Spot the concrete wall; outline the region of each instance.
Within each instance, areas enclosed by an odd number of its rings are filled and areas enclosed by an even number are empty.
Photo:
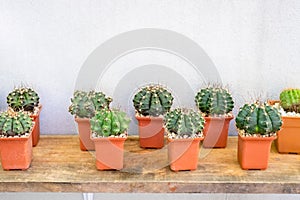
[[[164,1],[153,0],[139,1],[91,0],[87,1],[71,0],[38,1],[2,0],[0,4],[0,78],[1,82],[0,91],[0,107],[3,111],[6,107],[5,97],[13,87],[22,84],[34,87],[39,93],[44,107],[41,118],[41,134],[76,134],[76,127],[72,116],[67,112],[71,97],[75,87],[78,75],[83,65],[92,52],[108,40],[125,32],[147,28],[152,28],[172,31],[182,35],[200,46],[213,63],[222,83],[228,86],[232,92],[236,102],[235,113],[240,105],[249,100],[259,97],[263,100],[269,98],[278,98],[279,92],[286,87],[299,87],[300,59],[300,2],[296,0],[285,1],[281,0],[261,0],[189,1],[178,0]],[[142,79],[153,82],[167,84],[177,96],[185,96],[188,102],[193,102],[194,94],[184,95],[185,89],[180,87],[182,80],[188,82],[189,86],[193,91],[199,88],[207,81],[206,77],[195,78],[191,67],[178,57],[162,51],[144,49],[144,51],[135,51],[127,54],[120,58],[116,58],[109,68],[114,70],[108,75],[99,77],[96,87],[113,96],[114,100],[114,106],[118,106],[125,110],[132,115],[134,111],[130,99],[137,87],[143,85]],[[123,72],[125,77],[131,78],[135,76],[142,77],[136,81],[127,82],[128,86],[122,85],[122,95],[112,92],[110,86],[120,84]],[[131,125],[131,134],[136,134],[135,125]],[[236,134],[233,123],[229,134]],[[110,52],[114,52],[119,47],[114,45]],[[153,76],[157,69],[161,76]],[[203,72],[203,66],[195,66]],[[141,75],[149,70],[149,76]],[[170,80],[174,80],[176,84],[171,85]],[[209,78],[208,82],[217,81]],[[103,79],[111,82],[102,83]]]

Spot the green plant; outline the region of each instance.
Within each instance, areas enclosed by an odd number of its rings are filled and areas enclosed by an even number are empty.
[[[29,133],[33,125],[33,122],[29,115],[26,113],[21,111],[19,112],[14,112],[13,110],[9,110],[5,112],[2,112],[0,115],[0,135],[5,137],[12,136],[19,136],[24,135],[27,133]]]
[[[201,114],[190,109],[177,108],[173,110],[168,112],[165,116],[165,126],[168,131],[172,134],[172,133],[176,135],[176,137],[181,138],[189,137],[193,138],[195,137],[199,137],[199,135],[202,135],[202,129],[203,131],[205,121]]]
[[[130,121],[130,120],[126,115],[126,113],[118,110],[113,110],[104,109],[97,111],[95,115],[91,120],[91,128],[92,132],[96,134],[96,138],[97,137],[119,136],[121,134],[125,133],[128,128]]]
[[[240,109],[238,114],[236,118],[236,125],[239,130],[244,130],[245,134],[252,135],[265,135],[267,136],[271,134],[275,133],[280,129],[282,125],[282,121],[281,116],[277,109],[276,108],[265,103],[262,103],[257,102],[250,104],[246,104],[242,107]]]
[[[106,108],[109,108],[109,104],[112,102],[112,98],[108,97],[102,92],[90,91],[91,92],[82,91],[78,91],[78,90],[74,92],[73,97],[72,99],[71,97],[71,104],[69,108],[69,112],[77,117],[84,118],[90,118],[94,116],[96,111]]]
[[[136,93],[133,99],[133,103],[136,110],[140,115],[147,116],[157,116],[162,115],[169,111],[172,105],[173,101],[173,97],[171,93],[160,85],[151,85],[142,88]]]
[[[39,104],[39,97],[37,93],[31,88],[27,87],[18,87],[20,88],[15,88],[13,91],[8,94],[7,98],[7,102],[9,106],[10,107],[15,111],[19,111],[23,110],[26,111],[33,112],[35,107],[37,107]]]
[[[202,113],[203,113],[207,116],[219,115],[223,115],[227,114],[232,111],[232,110],[234,106],[234,102],[231,95],[228,90],[220,87],[208,87],[202,89],[196,94],[195,99],[196,105]]]
[[[300,89],[285,89],[287,90],[283,90],[280,94],[280,103],[282,107],[285,111],[292,112],[300,112]]]

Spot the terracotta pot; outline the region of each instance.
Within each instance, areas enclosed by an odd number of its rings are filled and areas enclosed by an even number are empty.
[[[279,153],[300,153],[300,117],[284,116],[282,116],[282,119],[283,123],[281,129],[279,130],[277,134],[277,138],[275,141],[276,146]],[[274,105],[276,103],[280,103],[280,101],[276,100],[269,100],[268,102],[270,105]]]
[[[30,115],[30,116],[33,120],[35,124],[33,129],[32,136],[32,145],[35,146],[38,144],[40,136],[40,114],[42,107],[41,103],[38,107],[38,113],[36,114]]]
[[[214,148],[212,147],[221,148],[225,148],[227,145],[228,131],[230,122],[233,118],[233,116],[229,116],[231,117],[205,117],[205,124],[203,132],[205,137],[203,142],[203,146],[206,148]]]
[[[196,170],[197,168],[198,163],[199,147],[199,142],[205,138],[200,138],[176,139],[172,139],[168,138],[168,143],[169,141],[168,148],[168,157],[170,165],[171,170],[175,171],[186,170]]]
[[[126,138],[125,138],[103,137],[105,138],[92,138],[95,144],[96,156],[96,166],[98,170],[119,170],[123,168],[123,165],[124,143],[127,138]]]
[[[78,126],[79,138],[80,144],[80,148],[82,151],[95,150],[95,145],[93,141],[91,140],[90,135],[91,137],[90,119],[86,118],[81,118],[75,117],[75,121],[77,122]]]
[[[32,159],[32,131],[29,136],[25,137],[5,138],[0,138],[0,146],[1,158],[2,168],[5,170],[12,170],[19,169],[24,170],[28,169],[31,163]]]
[[[164,136],[163,117],[144,117],[136,116],[137,121],[138,119],[139,131],[139,137],[140,147],[145,148],[156,148],[158,149],[163,147],[164,145]]]
[[[248,170],[249,169],[259,169],[263,170],[267,169],[268,165],[269,156],[271,147],[272,141],[276,139],[276,137],[243,137],[239,135],[238,138],[238,160],[242,169]]]

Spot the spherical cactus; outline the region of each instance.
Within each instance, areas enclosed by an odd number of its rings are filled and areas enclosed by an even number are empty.
[[[37,93],[32,89],[27,87],[21,87],[13,90],[13,91],[8,94],[7,98],[7,102],[9,106],[10,107],[15,111],[19,111],[23,110],[26,111],[33,112],[35,107],[37,107],[39,104],[39,97]]]
[[[118,110],[113,110],[103,109],[101,110],[96,112],[95,116],[91,119],[91,129],[93,133],[97,136],[104,137],[113,136],[117,136],[126,132],[128,128],[130,121],[130,120],[126,115],[126,113]]]
[[[280,94],[280,100],[282,108],[286,111],[291,112],[300,112],[300,89],[285,89],[287,90],[283,90]]]
[[[265,135],[275,133],[279,130],[280,130],[282,124],[282,120],[280,114],[276,108],[267,104],[263,104],[256,102],[257,103],[250,104],[246,104],[242,107],[240,109],[238,114],[236,118],[236,125],[239,130],[244,130],[245,134],[254,135],[252,134]]]
[[[202,89],[196,94],[195,99],[196,105],[203,114],[204,112],[207,116],[222,115],[229,114],[227,113],[231,112],[234,106],[234,102],[231,95],[228,91],[229,90],[222,88],[208,87]]]
[[[106,108],[109,108],[109,104],[112,102],[112,98],[108,97],[102,92],[98,92],[92,91],[88,92],[82,91],[75,91],[73,97],[72,99],[71,97],[71,104],[69,108],[69,111],[71,114],[81,118],[90,118],[94,116],[95,115],[95,111]]]
[[[165,116],[165,126],[168,131],[172,134],[174,134],[179,138],[191,137],[192,138],[200,136],[202,136],[202,131],[204,127],[204,119],[201,114],[190,109],[184,109],[178,108],[168,112]]]
[[[169,111],[172,105],[173,101],[173,97],[171,93],[160,85],[151,85],[141,88],[135,95],[133,101],[134,106],[136,110],[140,115],[147,116],[157,116],[162,115]]]
[[[19,136],[24,135],[27,133],[29,133],[33,125],[33,122],[29,115],[27,113],[20,111],[22,112],[15,112],[11,110],[7,111],[0,114],[0,135],[5,136],[3,137],[14,136]]]

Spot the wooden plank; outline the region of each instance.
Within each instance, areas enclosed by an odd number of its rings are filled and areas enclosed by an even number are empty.
[[[246,171],[241,169],[237,161],[237,137],[230,137],[228,141],[228,147],[224,149],[206,149],[202,148],[199,157],[198,169],[194,171],[173,172],[168,168],[167,151],[166,147],[159,150],[149,149],[139,149],[137,137],[132,136],[125,143],[124,169],[120,171],[98,171],[95,166],[94,152],[84,152],[79,149],[78,135],[42,135],[38,147],[34,147],[33,160],[30,168],[25,171],[6,171],[0,170],[0,192],[140,192],[171,193],[175,192],[184,193],[287,193],[300,193],[300,155],[292,154],[278,154],[273,144],[271,152],[268,169],[264,171],[256,170],[250,170]]]

